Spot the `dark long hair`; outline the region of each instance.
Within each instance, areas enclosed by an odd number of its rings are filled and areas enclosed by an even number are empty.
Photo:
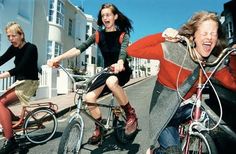
[[[110,8],[111,9],[113,14],[115,15],[117,14],[118,16],[117,21],[116,19],[115,24],[119,29],[121,31],[123,31],[127,33],[127,34],[131,34],[130,33],[133,29],[132,25],[132,21],[122,13],[119,10],[114,4],[108,3],[106,3],[102,5],[99,11],[98,16],[98,20],[97,22],[98,26],[102,27],[103,25],[101,14],[102,9],[106,8]]]

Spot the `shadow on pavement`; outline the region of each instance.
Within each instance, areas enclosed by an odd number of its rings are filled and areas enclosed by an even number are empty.
[[[87,151],[90,151],[91,154],[106,153],[106,152],[108,153],[113,151],[117,153],[118,151],[120,152],[125,151],[129,154],[133,154],[138,153],[140,146],[139,144],[133,144],[134,139],[130,140],[130,142],[125,144],[118,142],[114,133],[114,132],[111,133],[106,135],[104,138],[102,145],[95,145],[92,147],[96,146],[98,148],[91,148],[91,145],[87,145],[89,144],[85,143],[82,148],[83,149]]]

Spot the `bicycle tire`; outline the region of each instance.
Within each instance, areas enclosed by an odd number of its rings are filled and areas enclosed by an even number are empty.
[[[82,130],[81,123],[75,119],[68,124],[63,133],[60,141],[58,150],[58,154],[78,154],[80,150],[82,144],[83,134]]]
[[[217,154],[218,152],[214,142],[211,136],[206,132],[202,132],[200,133],[192,134],[188,137],[190,137],[189,142],[190,140],[189,145],[189,149],[187,150],[189,154],[195,154],[193,153],[202,154]],[[185,146],[187,144],[185,143],[183,144],[186,144],[182,146]],[[184,147],[182,148],[184,151]]]
[[[38,144],[44,143],[50,140],[54,135],[56,131],[58,123],[55,114],[55,112],[48,108],[44,107],[40,108],[35,109],[28,114],[25,119],[24,125],[23,126],[24,130],[24,134],[29,141],[33,143]]]

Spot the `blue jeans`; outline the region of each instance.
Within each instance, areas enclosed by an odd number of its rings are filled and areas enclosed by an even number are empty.
[[[160,148],[156,149],[155,152],[157,154],[161,154],[163,150],[167,149],[169,147],[174,146],[178,148],[182,148],[180,146],[180,141],[178,129],[180,124],[184,122],[190,118],[191,116],[192,104],[188,104],[186,105],[178,108],[178,109],[173,117],[167,126],[161,133],[159,137],[158,141],[160,145]]]

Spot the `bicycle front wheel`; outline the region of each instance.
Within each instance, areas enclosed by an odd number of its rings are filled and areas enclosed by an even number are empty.
[[[81,123],[75,119],[68,124],[63,133],[59,144],[58,154],[78,154],[80,150],[82,142],[83,136],[83,129]]]
[[[56,131],[58,123],[54,112],[51,110],[47,108],[38,108],[34,110],[27,115],[23,126],[24,130],[24,133],[27,139],[33,143],[38,144],[44,143],[48,141],[52,138]]]
[[[185,141],[183,146],[183,151],[187,153],[194,154],[194,153],[199,154],[218,154],[217,149],[214,142],[212,138],[207,132],[202,132],[204,133],[191,134],[189,137],[189,142]]]

